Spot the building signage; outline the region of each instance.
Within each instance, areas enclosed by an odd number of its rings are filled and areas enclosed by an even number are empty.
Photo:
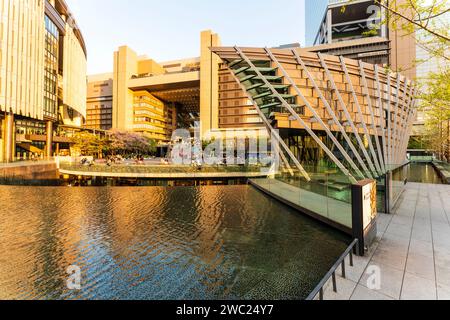
[[[367,229],[371,224],[374,219],[376,218],[377,214],[376,182],[374,181],[367,184],[362,187],[363,203],[362,205],[363,209],[363,230]]]

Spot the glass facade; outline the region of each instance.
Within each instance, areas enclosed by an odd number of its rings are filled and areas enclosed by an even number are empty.
[[[58,66],[59,44],[59,32],[55,24],[45,15],[45,52],[44,91],[44,117],[56,120],[58,111],[58,98],[57,94],[58,86]]]

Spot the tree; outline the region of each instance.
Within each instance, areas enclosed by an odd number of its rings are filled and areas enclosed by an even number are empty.
[[[386,16],[381,18],[381,24],[388,24],[392,30],[402,30],[405,35],[414,34],[417,45],[430,55],[427,60],[432,59],[437,62],[442,62],[438,71],[430,74],[425,78],[417,79],[419,90],[417,98],[420,102],[419,108],[423,113],[426,120],[426,134],[421,141],[412,141],[411,145],[420,143],[423,148],[437,151],[440,157],[450,160],[450,116],[449,112],[450,106],[449,82],[450,70],[450,1],[446,0],[375,0],[373,1],[386,11]],[[416,60],[414,64],[419,65],[427,61]]]
[[[402,29],[407,34],[415,33],[417,44],[434,57],[440,57],[450,62],[449,48],[450,36],[449,31],[450,27],[448,19],[450,12],[450,4],[448,0],[376,0],[374,1],[387,11],[387,15],[386,19],[392,29]]]
[[[110,153],[114,154],[129,155],[133,154],[138,155],[151,155],[155,153],[157,148],[157,144],[156,141],[148,137],[147,135],[139,133],[124,131],[117,130],[113,130],[110,135],[109,140],[109,149]]]
[[[392,30],[403,30],[405,35],[415,34],[417,44],[434,57],[439,57],[448,61],[450,60],[449,50],[450,34],[449,16],[450,14],[450,2],[447,0],[374,0],[374,3],[385,10],[386,14],[381,19],[380,25],[388,24]],[[376,35],[375,29],[365,33],[366,36]],[[343,6],[342,11],[346,11],[346,6]],[[349,3],[355,2],[357,0],[350,0]]]
[[[425,84],[426,91],[425,89],[420,97],[422,102],[420,108],[424,113],[426,117],[426,129],[425,142],[428,147],[429,148],[436,151],[440,159],[444,159],[450,161],[450,93],[450,69],[448,68],[438,73],[431,73]]]
[[[78,132],[72,137],[73,147],[81,156],[95,156],[101,158],[102,155],[108,143],[106,139],[91,133],[87,132]]]

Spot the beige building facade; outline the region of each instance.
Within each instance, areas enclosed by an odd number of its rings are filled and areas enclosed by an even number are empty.
[[[200,36],[200,57],[164,62],[157,62],[145,56],[140,56],[130,48],[126,46],[120,47],[114,54],[113,79],[113,118],[112,125],[113,129],[134,131],[144,133],[154,138],[161,143],[166,143],[170,140],[172,132],[177,128],[194,129],[196,123],[202,123],[202,133],[218,127],[219,85],[219,65],[220,59],[209,50],[210,47],[220,45],[219,36],[210,31],[203,31]]]
[[[88,76],[86,121],[84,127],[88,129],[109,130],[112,128],[112,117],[113,85],[113,74],[99,74],[99,75]]]
[[[82,35],[67,5],[64,0],[0,0],[0,121],[1,125],[0,146],[0,161],[13,161],[20,158],[29,158],[31,154],[53,156],[55,144],[59,142],[58,131],[60,125],[79,126],[83,124],[86,112],[86,49]]]
[[[211,136],[219,137],[233,130],[233,135],[251,135],[256,131],[269,132],[267,124],[250,96],[236,76],[246,70],[235,70],[233,63],[240,64],[223,58],[219,36],[210,31],[203,31],[200,36],[200,57],[196,58],[165,62],[157,62],[145,56],[140,56],[128,47],[121,47],[114,53],[113,92],[113,128],[141,132],[153,137],[162,144],[169,142],[172,132],[178,128],[187,128],[192,130],[197,121],[201,124],[201,132],[206,140]],[[353,134],[361,135],[364,146],[368,147],[368,140],[373,139],[373,143],[381,138],[381,133],[372,127],[378,128],[389,119],[393,127],[408,131],[407,125],[411,111],[406,112],[406,108],[399,110],[395,99],[399,99],[398,104],[410,106],[412,88],[411,79],[403,76],[399,73],[386,75],[384,66],[388,65],[391,53],[391,41],[380,36],[361,39],[355,39],[305,48],[287,45],[274,49],[277,53],[289,55],[294,48],[298,54],[310,57],[312,65],[319,63],[320,53],[338,60],[331,64],[333,73],[338,67],[340,70],[335,76],[336,85],[341,90],[347,89],[349,80],[344,78],[344,73],[338,57],[342,56],[352,62],[347,66],[351,83],[355,85],[355,97],[348,94],[342,95],[342,100],[332,92],[333,88],[320,88],[326,91],[327,102],[339,110],[341,104],[345,105],[354,122],[358,124]],[[297,150],[295,146],[308,146],[310,157],[317,158],[320,151],[317,143],[305,134],[306,127],[293,120],[291,115],[281,103],[267,92],[262,92],[260,97],[265,103],[261,105],[267,114],[267,120],[276,129],[280,130],[283,137],[291,146],[293,150],[301,159],[303,150]],[[261,57],[255,62],[274,82],[276,88],[289,104],[304,118],[309,129],[326,132],[314,118],[314,113],[307,108],[306,104],[280,74],[280,68],[260,53]],[[307,87],[306,100],[322,114],[326,113],[324,103],[315,91],[305,73],[292,75],[298,87]],[[381,102],[377,100],[377,94],[382,95],[382,99],[392,93],[384,92],[386,86],[403,94],[390,97],[393,111],[388,116],[381,107],[375,108]],[[368,102],[362,83],[360,66],[355,61],[361,61],[363,68],[370,68],[366,72],[366,80],[372,99]],[[361,105],[364,121],[369,124],[366,132],[358,118],[357,104]],[[142,97],[157,102],[150,108],[142,105]],[[315,75],[317,81],[324,82],[323,67]],[[391,145],[399,143],[400,138],[385,137]],[[245,83],[253,78],[254,74],[246,74]],[[345,118],[342,109],[338,113],[341,120]],[[376,79],[374,65],[377,65],[378,80]],[[373,110],[373,119],[369,107],[369,103]],[[368,138],[372,135],[378,135],[378,138]],[[394,117],[394,109],[399,112]],[[378,94],[376,84],[380,85]],[[338,127],[331,126],[337,131]]]

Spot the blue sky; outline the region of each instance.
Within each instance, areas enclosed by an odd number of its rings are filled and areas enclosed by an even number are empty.
[[[105,0],[66,0],[75,16],[85,38],[88,49],[88,74],[112,71],[113,52],[121,45],[128,45],[140,54],[145,54],[158,61],[163,61],[199,56],[199,39],[201,30],[210,29],[220,34],[223,45],[257,46],[275,46],[288,43],[298,42],[305,43],[305,35],[304,0],[229,0],[225,1],[207,0]]]
[[[306,21],[306,45],[311,46],[313,45],[321,23],[325,15],[326,8],[329,1],[327,0],[306,0],[306,7],[305,9],[307,13],[305,23]]]

